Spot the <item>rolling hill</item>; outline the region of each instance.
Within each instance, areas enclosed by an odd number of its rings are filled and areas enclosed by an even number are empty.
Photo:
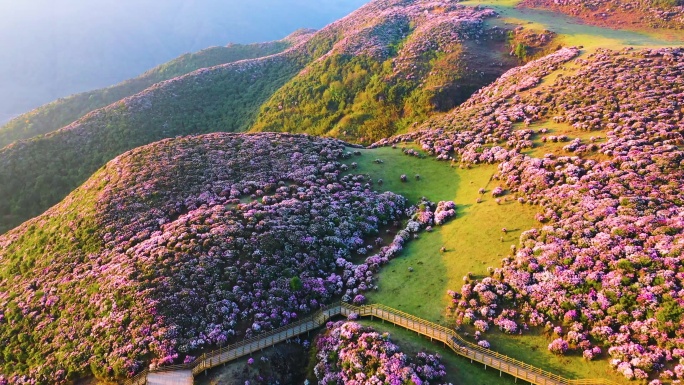
[[[498,205],[537,206],[536,227],[522,231],[501,264],[481,268],[477,277],[453,264],[457,276],[444,277],[452,282],[450,298],[444,300],[444,291],[431,293],[434,301],[443,303],[455,324],[489,339],[489,329],[495,329],[492,346],[509,344],[512,335],[540,329],[552,354],[583,356],[585,360],[595,360],[629,380],[656,377],[669,370],[683,370],[677,361],[683,346],[684,317],[682,311],[684,226],[682,186],[684,164],[682,119],[684,54],[681,48],[601,50],[579,58],[580,50],[565,48],[553,54],[510,71],[448,114],[431,119],[417,132],[383,140],[375,146],[386,146],[414,142],[433,157],[464,169],[498,165],[486,191]],[[463,264],[471,256],[455,256]],[[482,188],[477,203],[487,198]],[[507,223],[490,224],[505,230]],[[395,291],[391,298],[404,297]],[[408,286],[406,295],[417,288]],[[511,347],[521,355],[519,346]],[[408,309],[420,315],[420,309]]]
[[[635,30],[628,33],[569,23],[569,18],[503,1],[502,13],[454,2],[377,0],[322,30],[293,35],[290,47],[273,55],[204,68],[159,83],[89,114],[62,129],[0,149],[0,208],[8,226],[28,220],[0,236],[0,383],[69,383],[91,379],[108,381],[126,379],[148,367],[188,363],[207,350],[291,323],[333,301],[377,302],[450,327],[480,346],[581,383],[627,383],[678,384],[684,372],[684,47],[664,47],[668,41]],[[377,349],[398,352],[389,339],[359,325],[330,323],[309,350],[312,378],[362,378],[388,362],[371,358]],[[470,360],[454,355],[421,370],[437,370],[435,378],[458,384],[511,384],[515,380],[496,371],[479,371]],[[562,37],[544,30],[544,22],[564,22]],[[393,365],[418,371],[417,363],[402,356]],[[415,339],[410,350],[433,349],[427,341]],[[588,45],[557,47],[557,41],[583,41]],[[357,348],[356,331],[372,349]],[[362,361],[366,370],[355,372],[350,363]],[[245,363],[250,377],[259,379],[251,363]],[[675,28],[667,31],[682,40]]]
[[[550,45],[553,36],[549,33],[514,34],[510,29],[497,28],[485,23],[497,15],[491,9],[466,7],[453,3],[413,2],[408,4],[400,3],[379,9],[368,22],[346,30],[345,36],[325,55],[312,63],[301,73],[276,92],[262,108],[251,131],[302,132],[317,135],[331,136],[368,144],[401,131],[407,131],[435,113],[447,111],[466,100],[473,92],[497,78],[505,71]],[[512,47],[518,46],[518,56],[508,54]]]
[[[297,50],[311,35],[299,35],[300,43],[282,53],[256,59],[240,61],[203,69],[157,84],[139,93],[100,109],[92,111],[77,121],[59,130],[27,140],[16,142],[0,150],[0,189],[6,198],[1,204],[2,227],[4,231],[41,212],[61,199],[109,160],[130,149],[162,139],[179,135],[216,131],[246,131],[257,108],[279,87],[298,72],[306,61]]]
[[[182,76],[158,83],[136,94],[89,113],[78,120],[56,131],[14,143],[0,150],[0,195],[6,198],[0,201],[1,231],[5,231],[42,212],[63,198],[109,160],[126,151],[161,139],[182,135],[223,131],[258,131],[281,130],[274,126],[263,126],[266,120],[279,118],[279,108],[273,105],[283,94],[291,91],[293,100],[302,95],[291,88],[302,82],[307,83],[315,73],[331,82],[332,92],[319,84],[313,89],[328,96],[335,95],[339,102],[329,101],[328,106],[313,114],[310,119],[351,123],[355,129],[330,131],[329,134],[356,141],[365,141],[389,135],[403,125],[423,119],[435,110],[446,109],[463,100],[478,87],[521,60],[509,55],[511,41],[522,47],[542,49],[552,41],[547,33],[509,34],[499,26],[485,27],[481,20],[495,16],[490,10],[456,5],[443,8],[429,1],[412,2],[411,7],[399,0],[376,0],[316,33],[304,32],[293,36],[290,48],[278,54],[200,69]],[[284,126],[286,130],[311,132],[306,125],[298,126],[301,116],[295,111],[290,113],[292,123]],[[396,66],[395,83],[382,80],[391,66]],[[312,94],[307,109],[321,107],[319,98]],[[348,108],[340,109],[347,101],[357,91],[360,96]],[[479,41],[486,42],[485,49],[476,50],[465,47],[477,45]],[[433,47],[429,43],[435,36],[441,44]],[[455,76],[450,72],[454,65],[460,68]],[[329,129],[320,128],[311,133],[321,134]],[[351,53],[363,54],[349,61]],[[413,110],[407,107],[418,97]],[[494,66],[482,65],[497,59]],[[363,114],[359,108],[372,111]],[[361,122],[368,129],[359,129]]]

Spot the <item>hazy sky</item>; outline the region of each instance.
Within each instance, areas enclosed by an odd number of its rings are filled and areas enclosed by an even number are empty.
[[[113,84],[137,75],[154,66],[172,59],[186,52],[193,52],[210,46],[274,40],[279,39],[300,28],[319,28],[355,10],[369,0],[63,0],[0,0],[0,124],[9,116],[20,113],[61,96]]]

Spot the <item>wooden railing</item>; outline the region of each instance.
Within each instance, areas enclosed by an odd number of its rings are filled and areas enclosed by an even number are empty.
[[[326,307],[301,320],[270,331],[255,337],[206,353],[187,364],[174,365],[145,370],[134,377],[123,382],[124,385],[145,385],[149,372],[170,372],[168,371],[190,370],[195,375],[211,368],[263,349],[318,328],[326,323],[330,318],[341,314],[340,302]]]
[[[188,364],[160,367],[151,371],[156,373],[182,370],[191,371],[195,375],[214,367],[269,347],[323,326],[330,318],[341,315],[348,316],[353,313],[363,317],[376,317],[442,342],[458,354],[479,363],[515,377],[537,385],[619,385],[603,379],[571,380],[543,370],[515,359],[466,341],[452,329],[417,317],[413,315],[379,304],[359,306],[339,302],[326,307],[299,321],[273,330],[255,337],[204,354]],[[146,370],[123,383],[126,385],[145,385],[150,370]]]
[[[373,316],[390,322],[444,343],[458,354],[504,373],[506,373],[534,384],[543,385],[619,385],[613,382],[603,379],[593,379],[571,380],[533,366],[469,342],[465,340],[453,330],[445,326],[421,319],[410,314],[382,305],[367,305],[357,308],[359,316]]]

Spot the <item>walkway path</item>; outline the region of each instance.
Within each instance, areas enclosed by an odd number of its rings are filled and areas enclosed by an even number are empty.
[[[194,383],[194,376],[191,370],[177,370],[179,371],[165,372],[154,372],[147,374],[146,379],[146,384],[151,385],[189,385]]]
[[[401,326],[435,340],[441,341],[456,353],[471,360],[485,365],[485,369],[492,368],[499,371],[501,375],[505,373],[534,385],[618,385],[602,379],[578,380],[570,380],[466,341],[453,330],[400,311],[381,305],[366,305],[359,307],[343,303],[338,303],[327,307],[302,320],[258,336],[201,356],[191,363],[183,365],[170,366],[151,371],[146,370],[123,384],[128,385],[192,385],[194,376],[211,368],[264,349],[321,327],[331,318],[337,316],[347,316],[353,312],[363,317],[374,317]]]
[[[435,340],[441,341],[451,348],[454,352],[469,359],[473,362],[484,364],[485,368],[493,368],[501,373],[506,373],[514,377],[525,381],[531,384],[546,385],[618,385],[612,382],[602,379],[570,380],[503,355],[491,350],[480,347],[465,340],[453,330],[406,313],[381,305],[369,305],[358,308],[359,316],[367,316],[376,317],[411,330]]]

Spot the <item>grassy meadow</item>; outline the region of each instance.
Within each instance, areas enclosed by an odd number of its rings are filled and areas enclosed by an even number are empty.
[[[446,290],[459,291],[465,275],[471,273],[476,278],[486,277],[488,267],[498,267],[502,258],[509,254],[511,245],[517,244],[520,233],[539,225],[534,219],[537,207],[521,204],[506,194],[498,204],[491,195],[491,190],[499,184],[491,179],[497,169],[497,165],[479,165],[467,170],[430,157],[421,158],[405,155],[400,146],[395,149],[388,147],[360,150],[361,155],[351,158],[348,163],[356,162],[358,166],[354,173],[369,174],[375,182],[375,189],[403,194],[414,204],[423,196],[433,201],[452,200],[457,204],[457,216],[443,226],[436,226],[432,232],[422,232],[419,237],[408,244],[401,255],[380,271],[378,282],[379,291],[367,293],[369,303],[380,303],[437,323],[450,324],[445,311],[450,302]],[[533,330],[522,336],[512,336],[490,331],[486,337],[494,350],[568,378],[605,378],[624,384],[623,379],[613,373],[604,360],[588,362],[579,356],[555,356],[548,351],[549,337]],[[420,349],[435,350],[443,355],[449,376],[447,380],[455,384],[509,384],[513,379],[499,376],[493,371],[487,372],[445,349],[443,354],[436,345],[418,335],[390,325],[384,325],[378,329],[390,331],[395,341],[405,349]],[[563,143],[542,143],[537,137],[531,154],[536,156],[550,152],[561,155]],[[551,135],[565,134],[573,138],[586,136],[584,132],[576,132],[570,127],[559,124],[543,124],[532,128],[548,127]],[[408,182],[401,182],[400,177],[403,173],[408,176]],[[405,144],[409,148],[418,149],[414,144]],[[480,196],[479,188],[483,188],[487,191]],[[381,186],[377,184],[377,179],[384,179]],[[378,321],[371,326],[380,326]],[[415,174],[421,175],[416,181]],[[507,233],[501,231],[505,226]]]

